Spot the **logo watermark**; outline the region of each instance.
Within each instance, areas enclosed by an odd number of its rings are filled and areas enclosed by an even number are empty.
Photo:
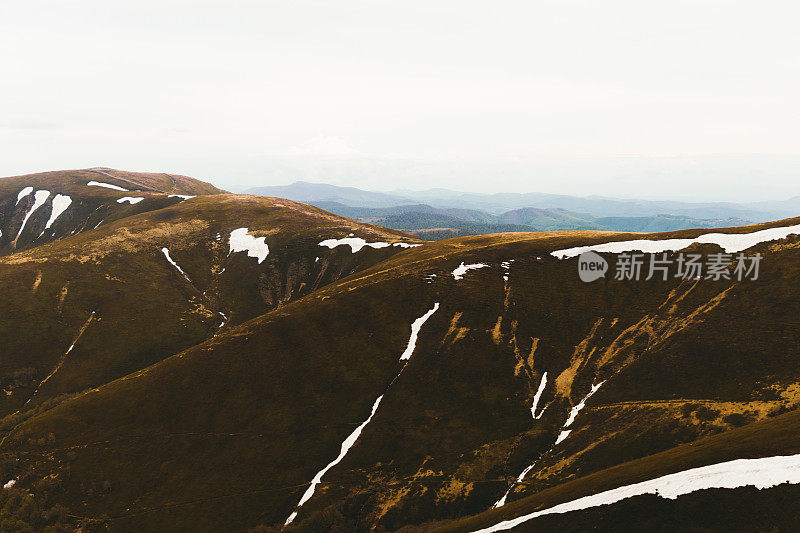
[[[621,253],[616,256],[614,279],[635,281],[655,279],[665,281],[671,278],[718,281],[723,280],[758,280],[760,265],[763,257],[760,253],[750,256],[743,253],[738,254],[718,253],[706,255],[690,253],[680,253],[672,256],[666,252],[659,254]],[[578,267],[580,279],[588,283],[605,277],[609,269],[608,262],[596,252],[588,251],[578,257]]]
[[[588,283],[604,277],[609,268],[608,262],[596,252],[590,251],[582,254],[578,257],[579,275],[581,280]]]

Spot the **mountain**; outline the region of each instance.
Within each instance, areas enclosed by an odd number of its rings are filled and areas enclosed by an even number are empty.
[[[542,209],[530,207],[509,211],[503,214],[499,217],[503,222],[522,224],[526,225],[546,231],[551,230],[576,229],[608,229],[596,222],[596,217],[587,213],[574,213],[564,209],[559,208],[553,209]],[[627,231],[623,229],[619,231]]]
[[[509,193],[487,194],[465,193],[443,189],[423,191],[400,190],[390,194],[364,191],[355,188],[298,182],[286,187],[265,187],[250,189],[250,193],[279,196],[310,204],[347,217],[408,231],[429,240],[435,240],[457,236],[519,231],[548,231],[589,229],[618,231],[657,232],[696,228],[729,227],[792,217],[800,213],[800,197],[778,202],[757,202],[745,204],[721,203],[694,203],[666,201],[621,200],[594,196],[582,197],[536,193],[521,194]]]
[[[265,186],[248,189],[245,193],[265,196],[280,197],[311,204],[318,202],[336,202],[355,207],[388,207],[411,203],[407,198],[391,194],[366,191],[352,187],[341,187],[332,185],[312,183],[299,181],[287,186]]]
[[[714,219],[737,218],[748,220],[761,221],[785,217],[796,216],[799,208],[797,198],[784,202],[765,202],[740,204],[725,202],[701,202],[655,201],[631,199],[618,199],[595,196],[580,197],[539,193],[498,193],[492,194],[468,193],[438,189],[427,191],[398,190],[392,193],[410,198],[414,202],[420,202],[439,207],[457,205],[464,208],[481,210],[496,214],[500,214],[505,211],[529,207],[544,209],[564,209],[575,212],[591,213],[596,216],[608,217],[632,216],[636,217],[669,214],[704,219]]]
[[[183,176],[169,174],[135,173],[102,168],[49,172],[0,179],[0,255],[47,242],[129,216],[161,208],[181,202],[189,196],[216,194],[225,192],[209,184]]]
[[[479,211],[450,208],[435,208],[424,204],[377,208],[352,207],[336,202],[323,201],[313,203],[318,207],[337,214],[358,220],[400,230],[428,240],[440,240],[460,236],[534,230],[531,226],[504,223],[501,218]]]
[[[641,217],[661,215],[670,215],[713,220],[736,219],[761,222],[795,216],[800,212],[800,196],[784,201],[746,203],[657,201],[630,199],[619,199],[594,196],[581,197],[540,193],[470,193],[441,189],[418,191],[402,189],[387,193],[366,191],[355,188],[303,182],[296,182],[288,186],[255,187],[244,192],[254,194],[283,197],[304,203],[335,202],[354,207],[394,207],[406,205],[423,204],[436,208],[453,208],[484,212],[490,215],[499,216],[506,212],[526,208],[566,210],[575,213],[588,213],[597,217]]]
[[[549,209],[527,208],[509,211],[499,216],[480,211],[454,208],[437,208],[424,204],[406,205],[383,208],[352,207],[336,202],[315,202],[316,207],[353,219],[403,231],[428,240],[438,240],[461,236],[510,232],[574,230],[602,230],[647,232],[670,231],[682,229],[724,227],[749,223],[739,219],[711,220],[669,215],[656,215],[645,217],[596,217],[590,214],[572,212],[562,209]]]
[[[425,243],[402,233],[350,220],[290,200],[214,193],[136,215],[0,257],[0,283],[12,314],[3,314],[5,417],[0,422],[1,527],[96,531],[233,531],[474,530],[524,518],[517,530],[741,529],[792,528],[799,493],[795,471],[800,380],[800,236],[800,219],[710,231],[699,229],[653,234],[583,231],[482,235]],[[758,279],[662,279],[615,279],[617,252],[640,249],[701,252],[709,262],[721,250],[762,255]],[[576,247],[595,246],[611,270],[605,278],[587,284],[579,279]],[[697,468],[707,468],[671,500],[642,492],[670,474],[682,479]],[[715,474],[741,458],[748,473],[714,486]],[[525,517],[561,504],[572,513]],[[789,465],[766,479],[773,462]],[[579,497],[602,494],[588,504]]]

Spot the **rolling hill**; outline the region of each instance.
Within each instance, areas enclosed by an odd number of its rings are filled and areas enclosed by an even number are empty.
[[[423,192],[403,191],[410,197],[365,191],[356,188],[298,182],[288,186],[252,188],[248,192],[255,194],[273,194],[313,205],[345,217],[407,232],[428,240],[440,240],[455,237],[506,232],[576,230],[600,230],[646,232],[661,232],[685,229],[727,227],[780,218],[795,213],[795,200],[773,203],[764,202],[750,206],[730,204],[692,204],[676,202],[646,202],[534,194],[522,195],[472,195],[444,190]],[[507,202],[498,204],[486,203],[491,198],[505,198]],[[430,203],[415,203],[411,198],[422,199]],[[527,207],[541,205],[547,207]]]
[[[32,241],[0,257],[0,288],[7,311],[0,318],[3,399],[0,426],[0,529],[66,531],[386,531],[562,530],[790,529],[797,511],[793,456],[800,452],[796,429],[800,402],[800,329],[797,291],[800,274],[800,218],[711,232],[700,229],[654,234],[583,231],[481,235],[425,243],[406,234],[355,221],[290,200],[215,192],[175,200],[140,178],[166,205],[120,217],[93,229],[67,226],[46,242]],[[710,258],[721,252],[763,254],[757,279],[691,278],[615,279],[621,251],[662,250],[673,260],[682,249]],[[81,181],[64,189],[33,174],[4,189],[14,201],[23,187],[58,189],[82,206],[98,187]],[[611,266],[607,277],[587,284],[579,279],[577,254],[595,248]],[[713,481],[743,458],[747,475]],[[762,482],[762,469],[776,461],[785,464]],[[113,203],[124,191],[109,189]]]

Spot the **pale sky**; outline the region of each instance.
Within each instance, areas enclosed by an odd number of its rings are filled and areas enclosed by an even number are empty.
[[[626,197],[735,200],[781,199],[800,194],[800,4],[793,1],[526,0],[522,1],[237,0],[0,0],[0,175],[93,166],[187,174],[232,189],[307,180],[381,190],[440,187],[483,192],[543,192]]]

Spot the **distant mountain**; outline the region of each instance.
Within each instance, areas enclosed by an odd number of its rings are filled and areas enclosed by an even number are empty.
[[[387,207],[413,203],[413,200],[401,196],[377,192],[366,191],[352,187],[341,187],[332,185],[312,183],[299,181],[287,186],[265,186],[248,189],[244,193],[265,196],[285,198],[301,202],[313,204],[320,201],[338,202],[349,206],[360,207]]]
[[[435,208],[426,204],[407,205],[383,208],[363,208],[347,206],[337,202],[315,202],[314,205],[338,215],[416,235],[427,240],[438,240],[461,236],[524,231],[537,231],[533,227],[521,224],[505,223],[498,217],[481,211],[450,208]]]
[[[656,215],[647,217],[602,217],[595,219],[597,224],[603,229],[615,231],[652,232],[672,231],[697,228],[715,228],[741,226],[750,222],[738,218],[718,219],[700,219],[683,216],[671,215]]]
[[[743,203],[708,202],[704,203],[618,199],[596,196],[580,197],[540,193],[504,193],[490,194],[468,193],[443,189],[432,189],[423,191],[397,190],[389,193],[368,191],[355,188],[303,182],[297,182],[288,186],[256,187],[245,192],[253,194],[282,197],[311,204],[341,215],[362,220],[372,218],[371,222],[397,228],[400,221],[385,218],[391,215],[413,212],[445,215],[459,220],[448,224],[452,234],[465,235],[471,232],[502,231],[494,227],[464,229],[462,222],[524,226],[537,230],[612,229],[620,231],[668,231],[694,227],[699,228],[730,226],[785,218],[800,214],[800,196],[783,201]],[[346,207],[367,208],[397,208],[397,211],[373,212],[347,211]]]
[[[381,208],[352,207],[336,202],[314,202],[314,205],[341,216],[413,234],[428,240],[437,240],[461,236],[527,231],[602,230],[640,232],[672,231],[695,228],[729,227],[747,224],[745,220],[733,218],[725,219],[701,219],[675,215],[659,215],[636,217],[596,217],[587,213],[578,213],[558,208],[554,209],[524,208],[506,212],[499,216],[480,211],[454,208],[438,208],[425,204],[418,204]]]
[[[668,214],[707,219],[739,218],[744,220],[765,221],[781,217],[792,216],[800,213],[800,201],[795,199],[784,202],[764,202],[749,204],[742,204],[719,202],[703,203],[617,199],[596,196],[582,197],[536,193],[502,193],[490,194],[468,193],[436,189],[429,191],[419,191],[399,190],[392,193],[410,198],[416,202],[421,202],[440,207],[456,205],[463,208],[483,210],[495,214],[526,207],[534,207],[544,209],[565,209],[576,212],[590,213],[596,216],[646,216]]]
[[[597,224],[593,215],[586,213],[575,213],[562,208],[546,209],[529,207],[506,212],[499,217],[503,222],[528,225],[544,231],[559,230],[600,229],[604,229],[601,225]]]

